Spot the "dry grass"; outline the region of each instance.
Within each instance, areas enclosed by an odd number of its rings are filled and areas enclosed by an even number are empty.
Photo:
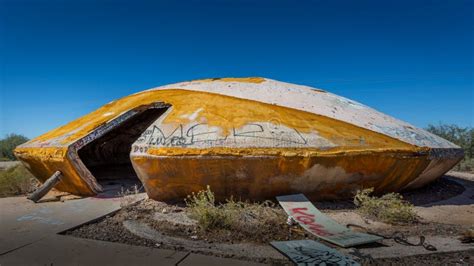
[[[200,229],[204,231],[214,231],[225,230],[231,232],[236,238],[258,238],[265,239],[269,237],[277,237],[268,233],[281,231],[285,234],[288,230],[285,222],[287,217],[283,210],[271,202],[267,201],[262,203],[254,203],[238,201],[231,199],[221,204],[216,203],[214,194],[208,185],[207,189],[191,195],[186,199],[187,211],[191,219],[197,220]]]
[[[0,197],[5,197],[12,196],[21,195],[32,192],[38,186],[38,182],[28,170],[24,166],[20,164],[9,168],[5,170],[0,170]]]
[[[207,190],[203,190],[188,196],[189,197],[185,200],[186,204],[189,208],[190,217],[198,221],[198,223],[202,229],[206,230],[215,228],[219,228],[228,229],[233,218],[234,213],[228,211],[230,210],[215,205],[215,198],[213,193],[208,185]]]
[[[126,207],[132,204],[136,200],[132,197],[129,196],[134,195],[136,195],[140,193],[140,188],[139,190],[138,185],[134,185],[128,188],[121,187],[121,191],[118,194],[119,197],[121,197],[121,199],[120,203],[121,207]]]
[[[418,221],[418,217],[415,212],[412,204],[404,200],[400,194],[396,193],[389,193],[379,197],[369,196],[373,192],[373,188],[358,191],[354,198],[354,202],[358,207],[358,211],[369,218],[380,220],[387,223],[394,224],[409,224]]]

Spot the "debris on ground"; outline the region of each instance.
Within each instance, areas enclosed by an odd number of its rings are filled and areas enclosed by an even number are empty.
[[[71,194],[67,192],[63,192],[55,189],[54,188],[48,192],[44,197],[40,199],[37,203],[57,202],[63,202],[71,200],[82,199],[83,197]]]
[[[298,222],[304,229],[318,237],[327,241],[343,247],[347,247],[374,242],[382,239],[382,237],[356,232],[351,230],[346,227],[341,225],[321,212],[302,194],[297,194],[293,195],[281,196],[276,197],[280,204],[290,217]]]
[[[147,199],[136,204],[124,207],[117,213],[97,222],[80,227],[65,233],[73,236],[158,248],[171,249],[273,264],[286,264],[289,260],[267,244],[272,241],[302,240],[306,239],[322,241],[292,222],[288,223],[288,215],[276,204],[247,203],[230,204],[213,201],[210,189],[196,196],[195,206],[187,198],[188,206],[185,202],[171,204]],[[364,232],[369,231],[386,237],[401,233],[410,244],[418,244],[421,235],[427,238],[422,244],[432,244],[438,248],[438,252],[451,252],[447,253],[426,254],[432,252],[421,247],[401,245],[392,239],[382,239],[382,253],[389,251],[391,258],[374,257],[372,261],[364,258],[352,257],[365,265],[382,265],[388,263],[399,263],[417,264],[416,262],[426,263],[430,260],[441,263],[468,263],[474,256],[471,251],[459,251],[455,253],[450,250],[446,251],[446,244],[439,244],[437,238],[450,239],[462,245],[457,238],[471,228],[471,224],[457,223],[458,219],[449,219],[433,216],[429,219],[424,218],[418,222],[409,224],[392,224],[362,216],[353,203],[346,201],[314,202],[314,205],[332,219],[342,225],[354,223],[365,228],[351,228],[355,231]],[[415,200],[415,211],[419,211],[417,200],[433,191],[443,191],[443,193],[431,195],[432,202],[421,201],[422,204],[430,204],[431,207],[422,207],[425,212],[437,212],[440,207],[447,207],[446,211],[450,210],[449,206],[438,206],[433,202],[446,202],[446,195],[455,198],[468,192],[468,188],[460,189],[456,182],[452,182],[452,177],[432,183],[432,187],[423,188],[418,191],[410,191],[410,201]],[[224,212],[226,216],[236,208],[237,212],[245,213],[244,218],[234,215],[242,222],[250,223],[252,230],[237,230],[241,227],[229,227],[229,222],[206,228],[197,218],[194,207],[198,208],[203,218],[210,212]],[[473,214],[474,206],[469,202],[451,209],[451,216],[464,216]],[[392,250],[399,248],[405,252],[407,248],[425,255],[403,258],[393,256]],[[273,227],[259,226],[259,220],[268,213],[278,214]],[[373,250],[381,250],[379,246],[356,247],[362,257],[372,254]],[[324,244],[341,251],[348,251],[324,242]]]
[[[297,265],[360,265],[359,263],[335,250],[313,240],[296,240],[292,241],[274,241],[269,243],[275,248],[287,257]]]

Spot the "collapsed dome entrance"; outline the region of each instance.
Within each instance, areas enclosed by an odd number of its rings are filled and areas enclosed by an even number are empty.
[[[154,105],[150,105],[145,108],[140,108],[142,111],[134,115],[111,130],[78,150],[79,157],[83,163],[95,178],[100,185],[116,185],[118,184],[125,185],[141,184],[136,173],[133,168],[130,157],[132,145],[148,127],[164,113],[170,107],[163,105],[158,106]]]

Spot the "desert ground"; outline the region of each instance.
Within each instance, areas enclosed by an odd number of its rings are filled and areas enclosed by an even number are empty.
[[[87,247],[97,242],[112,250],[119,250],[127,246],[139,253],[142,248],[149,251],[183,255],[187,260],[218,260],[222,263],[244,264],[255,263],[283,265],[292,263],[268,244],[272,241],[315,239],[337,250],[364,265],[384,265],[388,263],[400,264],[441,265],[447,264],[468,265],[474,263],[474,244],[459,240],[473,230],[474,212],[474,175],[470,173],[450,172],[440,179],[421,189],[401,193],[404,199],[413,205],[418,220],[408,223],[393,224],[367,217],[361,213],[352,200],[313,202],[316,207],[342,225],[349,225],[351,229],[379,235],[386,238],[377,243],[349,248],[341,248],[317,238],[297,225],[288,225],[286,215],[276,201],[259,204],[248,203],[244,208],[254,208],[253,212],[247,213],[229,227],[203,229],[201,222],[193,218],[185,202],[166,203],[148,199],[142,189],[133,184],[109,184],[107,192],[95,197],[83,198],[53,190],[36,205],[23,196],[0,198],[2,212],[1,227],[2,248],[0,252],[0,264],[9,265],[25,262],[23,254],[38,254],[41,263],[60,262],[52,250],[44,250],[50,242],[55,243],[66,241],[63,247],[81,245],[80,241],[88,241]],[[421,236],[425,244],[434,246],[437,250],[428,250],[422,246],[417,246]],[[186,259],[175,258],[174,264],[184,263]],[[392,237],[401,236],[402,242]],[[41,246],[41,241],[47,241]]]

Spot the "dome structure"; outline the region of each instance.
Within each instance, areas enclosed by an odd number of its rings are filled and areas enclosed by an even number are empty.
[[[17,147],[15,154],[39,180],[44,181],[57,170],[64,175],[57,189],[79,195],[94,195],[102,190],[101,182],[105,180],[138,177],[150,197],[159,200],[182,199],[192,192],[205,189],[208,184],[220,200],[232,196],[245,199],[259,200],[292,193],[303,193],[313,199],[330,199],[350,197],[358,189],[372,187],[378,192],[387,192],[420,187],[438,178],[462,159],[463,149],[439,137],[356,102],[319,89],[262,78],[221,78],[191,81],[163,86],[140,92],[111,102],[93,112]]]

